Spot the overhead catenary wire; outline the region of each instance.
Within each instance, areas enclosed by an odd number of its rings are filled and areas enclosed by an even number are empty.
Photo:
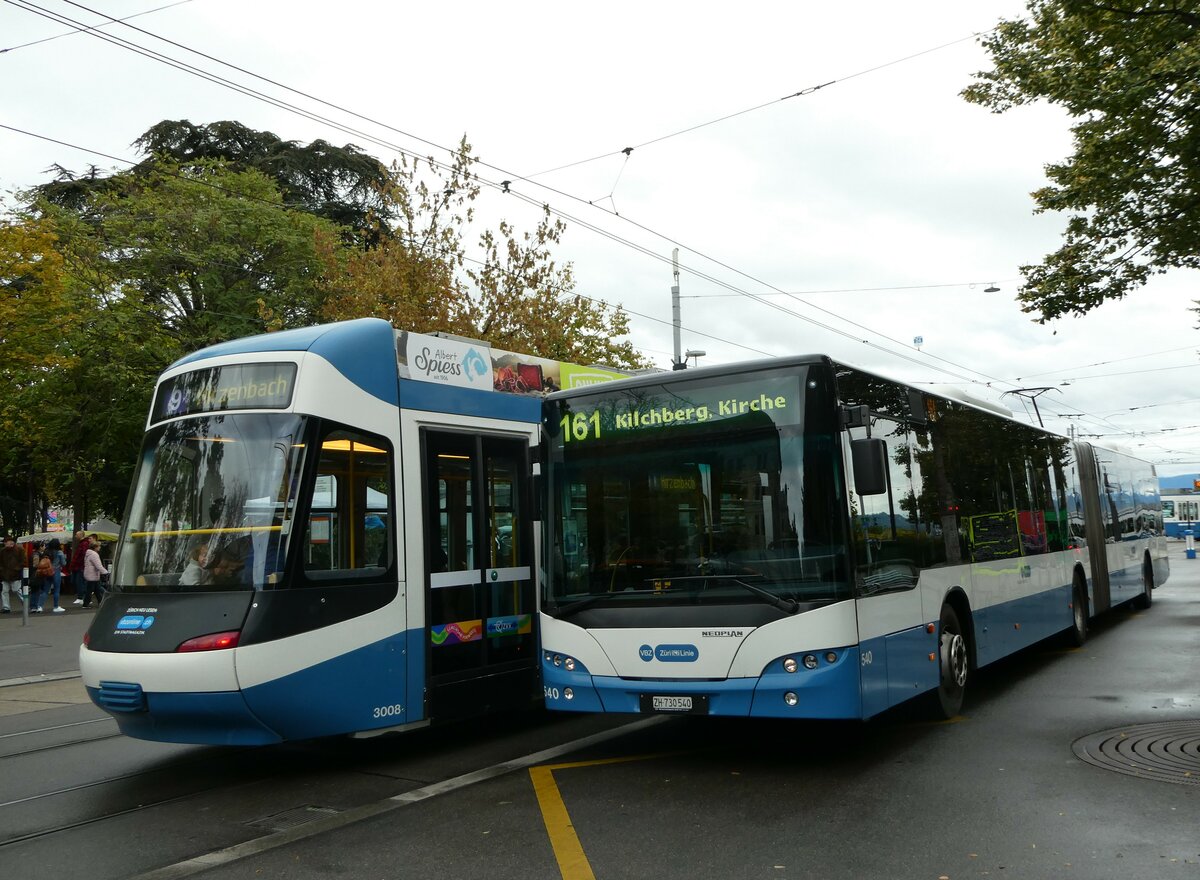
[[[45,9],[28,0],[4,0],[9,4],[32,11],[37,14],[84,28],[93,36],[183,71],[251,97],[255,97],[281,109],[289,110],[313,121],[323,122],[347,133],[362,137],[373,143],[419,159],[424,158],[403,148],[321,116],[232,81],[182,62],[118,37],[113,39],[107,34],[100,33],[90,26]],[[338,110],[448,152],[454,153],[447,148],[340,106],[216,58],[208,54],[127,23],[121,23],[126,27],[253,77]],[[711,262],[777,292],[787,295],[807,306],[902,347],[907,348],[902,342],[842,316],[803,300],[738,270],[727,264],[632,220],[628,218],[621,218],[635,227]],[[841,331],[791,310],[781,308],[737,287],[725,285],[728,289],[738,292],[758,302],[850,339],[855,335]],[[895,357],[915,363],[919,363],[906,354],[892,351],[869,340],[859,339],[860,342]],[[957,369],[975,373],[991,381],[1000,381],[995,378],[931,354],[926,354],[929,358],[949,364]],[[513,192],[510,180],[491,182],[477,175],[476,181],[497,188],[506,193]],[[62,0],[72,6],[112,20],[111,16],[71,0]],[[587,200],[550,187],[544,187],[549,191],[575,201],[587,202]],[[541,200],[534,200],[535,204],[544,206],[558,216],[566,218],[565,214],[552,208]],[[965,376],[946,370],[948,375],[967,380]],[[508,173],[487,163],[479,162],[485,167]],[[605,233],[614,240],[624,240],[614,235]],[[571,221],[582,224],[580,219],[576,218]],[[598,229],[593,225],[588,225],[593,230]],[[886,64],[873,69],[882,69]],[[687,269],[694,274],[695,270]],[[613,212],[605,212],[618,216]]]
[[[626,161],[634,151],[773,106],[793,98],[806,96],[836,84],[845,82],[976,38],[996,28],[992,28],[960,38],[829,81],[809,86],[777,99],[773,99],[665,134],[654,137],[640,143],[604,153],[585,159],[569,162],[547,170],[525,175],[525,179],[543,176],[625,153]]]
[[[266,96],[238,84],[230,84],[226,86],[252,97],[256,97],[283,109],[288,109],[306,118],[323,123],[363,138],[371,142],[390,149],[394,149],[404,155],[409,155],[415,158],[419,158],[424,159],[429,157],[419,157],[415,153],[406,150],[398,145],[388,143],[365,133],[352,129],[347,128],[332,120],[314,114],[301,108],[295,108],[270,96]],[[447,148],[426,140],[410,133],[399,130],[378,121],[354,113],[339,106],[291,88],[282,84],[259,76],[243,69],[214,58],[206,54],[166,39],[166,42],[171,43],[190,52],[195,52],[200,55],[216,62],[244,72],[251,76],[261,79],[293,92],[318,101],[328,106],[336,108],[342,112],[350,113],[358,117],[402,134],[406,137],[412,138],[441,150],[446,150]],[[834,318],[840,321],[846,322],[863,330],[872,335],[874,335],[900,346],[904,349],[908,349],[907,345],[878,332],[867,326],[855,323],[832,311],[821,309],[813,304],[797,298],[797,301],[807,306],[824,312]],[[920,353],[927,358],[939,360],[956,368],[957,369],[981,376],[988,380],[986,384],[997,383],[1005,383],[1006,380],[1001,380],[981,372],[956,363],[943,358],[938,358],[927,352]],[[895,357],[915,363],[923,363],[925,362],[916,360],[906,354],[893,351],[884,346],[872,342],[868,339],[858,339],[862,344],[869,345],[890,356]],[[810,321],[814,325],[840,334],[847,338],[854,339],[854,335],[836,329],[799,313],[786,309],[778,309],[782,312],[804,320]],[[511,192],[511,179],[502,182],[488,181],[477,175],[476,178],[481,185],[489,186],[504,192]],[[739,271],[730,266],[721,262],[702,252],[678,243],[677,243],[691,253],[703,259],[708,260],[723,268],[732,271],[737,272]],[[900,62],[916,55],[900,59],[862,71],[849,77],[844,77],[843,80],[868,73]],[[568,219],[569,215],[552,208],[542,200],[530,199],[530,203],[539,205],[548,209],[556,216]],[[750,293],[734,286],[726,284],[727,289],[733,290],[739,295],[744,295],[765,305],[770,305],[770,304]],[[214,76],[198,69],[187,70],[187,71],[210,81],[216,82],[220,82],[222,78]],[[562,192],[551,187],[546,187],[540,183],[536,185],[541,186],[549,191],[573,200],[586,202],[587,201],[571,194]],[[634,226],[650,234],[668,241],[672,240],[650,228],[638,223],[633,223]],[[191,66],[186,65],[182,66],[166,56],[161,56],[153,59],[179,68],[184,70]],[[619,236],[605,231],[605,234],[614,241],[630,245],[634,244]],[[5,1],[22,8],[30,8],[30,12],[35,8],[39,8],[35,4],[24,2],[19,4],[11,0]],[[938,366],[937,369],[942,370],[948,374],[969,382],[980,384],[975,381],[959,374],[954,373]],[[135,44],[130,43],[123,47],[142,54],[148,54]],[[131,25],[125,25],[157,39],[165,39],[140,28],[135,28]],[[685,267],[686,271],[703,278],[705,277],[715,281],[711,276],[706,276],[702,273],[698,273],[689,267]],[[780,294],[795,297],[795,295],[787,292],[772,288]],[[81,4],[68,1],[73,6],[83,9],[89,9]],[[496,167],[480,161],[481,166],[498,170]],[[95,14],[103,16],[113,20],[111,17],[94,10],[88,10]],[[738,273],[758,283],[763,283],[744,273]],[[89,27],[88,30],[98,37],[103,37]],[[954,42],[961,42],[967,39],[972,39],[975,35],[971,37],[966,37]],[[942,47],[937,47],[918,54],[924,54]],[[665,261],[665,257],[654,254],[655,257]],[[650,253],[647,249],[637,246],[643,252]],[[577,218],[572,218],[572,222],[581,223]],[[700,334],[708,336],[706,338],[720,338],[705,334]],[[595,230],[600,228],[593,225],[589,228]],[[654,139],[656,141],[664,139],[666,136]],[[634,222],[627,218],[621,218],[628,222]],[[616,216],[615,212],[604,212]],[[720,340],[726,342],[731,342],[728,340]],[[230,82],[225,81],[222,85]],[[153,57],[151,54],[146,57]],[[632,315],[637,313],[630,312]],[[923,365],[928,366],[927,362]],[[760,298],[763,294],[758,295]]]
[[[164,169],[157,169],[168,176],[211,189],[233,197],[258,202],[268,207],[280,209],[302,209],[300,205],[273,202],[223,187],[213,182],[168,171]],[[138,164],[132,160],[123,158],[59,139],[0,123],[0,129],[39,139],[122,163],[132,167]],[[614,304],[576,291],[559,288],[549,292],[566,296],[577,297],[602,307],[616,310],[667,326],[672,326],[670,321],[631,309],[622,304]],[[771,352],[689,327],[685,329],[694,335],[767,357],[775,356]],[[237,269],[259,275],[269,274],[243,265],[227,264],[227,268]],[[470,257],[464,257],[464,261],[482,266],[483,262]],[[500,267],[499,272],[509,277],[519,276]],[[431,253],[436,257],[440,249],[434,248]],[[56,234],[64,234],[60,228]],[[410,246],[416,243],[409,241]]]
[[[7,53],[60,39],[84,32],[87,28],[75,27],[68,31],[39,39],[0,49],[0,54]],[[100,26],[105,28],[109,24],[120,23],[192,2],[192,0],[178,0],[177,1],[118,18]]]
[[[235,198],[250,200],[281,210],[303,208],[298,205],[290,205],[263,199],[223,187],[210,181],[160,169],[162,173],[194,184],[215,190]],[[61,145],[73,149],[99,156],[131,166],[138,164],[132,160],[119,157],[76,144],[0,123],[0,128]],[[617,308],[626,313],[669,327],[670,321],[630,309],[622,305],[616,306],[573,290],[565,291],[560,289],[557,293],[569,296],[576,296],[606,308]],[[684,327],[687,331],[699,337],[722,343],[768,357],[775,356],[772,352],[746,345],[720,336],[695,329]],[[1094,436],[1128,435],[1127,429],[1101,417],[1093,417],[1096,425],[1105,424],[1110,430]],[[630,246],[641,248],[642,252],[655,259],[662,259],[658,253],[629,242]],[[772,303],[767,304],[785,313],[806,320],[812,320]],[[580,218],[568,217],[571,221],[586,226],[591,225]],[[614,237],[609,231],[597,227],[598,234]],[[908,357],[909,362],[922,366],[928,365]],[[248,269],[252,274],[267,275],[260,270]],[[728,284],[718,279],[709,278],[714,284]],[[1054,415],[1054,407],[1047,402],[1049,414]],[[466,261],[482,265],[480,261],[467,257]],[[962,377],[969,384],[979,384],[973,380]],[[945,384],[943,380],[934,383],[910,383],[915,384]],[[247,270],[244,266],[232,267]],[[1032,421],[1027,411],[1026,417]],[[519,197],[521,193],[513,193]]]

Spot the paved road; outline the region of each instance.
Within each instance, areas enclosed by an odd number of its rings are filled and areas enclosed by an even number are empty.
[[[0,687],[0,875],[38,880],[76,875],[85,864],[89,880],[123,877],[279,878],[485,876],[491,880],[619,878],[1089,878],[1200,878],[1200,651],[1200,561],[1185,561],[1181,550],[1172,558],[1173,574],[1148,611],[1119,610],[1096,623],[1089,643],[1071,651],[1046,644],[984,671],[975,681],[961,719],[935,725],[903,710],[868,724],[793,724],[682,718],[669,719],[516,717],[386,740],[245,750],[153,745],[124,739],[82,697],[76,679]],[[77,614],[30,621],[0,620],[0,679],[70,673],[85,618]],[[1081,760],[1080,754],[1133,742],[1148,744],[1146,754],[1131,752],[1122,773]]]

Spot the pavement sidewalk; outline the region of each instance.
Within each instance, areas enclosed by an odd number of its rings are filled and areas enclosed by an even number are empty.
[[[66,613],[56,614],[46,611],[40,614],[28,614],[28,624],[24,626],[21,610],[15,607],[9,615],[0,615],[0,688],[80,677],[78,654],[86,630],[94,617],[95,609],[72,605],[67,599]]]

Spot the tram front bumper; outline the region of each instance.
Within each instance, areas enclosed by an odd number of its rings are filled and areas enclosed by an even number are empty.
[[[99,687],[87,686],[88,695],[97,706],[112,715],[123,735],[150,741],[210,745],[263,745],[283,742],[278,734],[261,723],[249,710],[240,692],[179,693],[144,693],[135,683],[103,681]]]

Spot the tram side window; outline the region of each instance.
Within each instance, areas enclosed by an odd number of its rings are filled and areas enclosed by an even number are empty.
[[[326,580],[350,574],[361,577],[381,573],[391,567],[393,560],[393,529],[392,452],[386,440],[338,428],[329,431],[322,437],[303,549],[303,566],[308,579]]]

